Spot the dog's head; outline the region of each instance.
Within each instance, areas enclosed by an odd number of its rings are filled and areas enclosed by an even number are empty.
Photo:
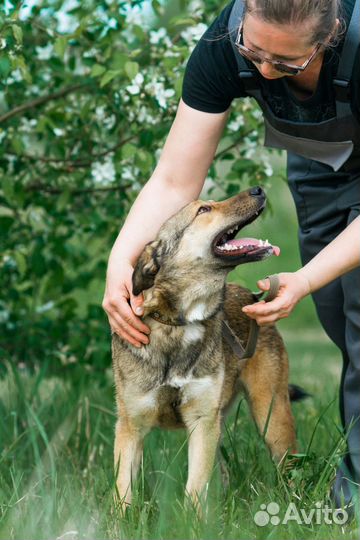
[[[133,291],[135,295],[153,286],[157,276],[161,275],[161,269],[166,269],[167,281],[172,274],[175,282],[177,278],[191,275],[191,279],[202,279],[205,268],[214,274],[221,272],[224,276],[237,265],[249,262],[260,261],[273,254],[279,255],[279,248],[261,240],[257,240],[253,238],[243,238],[235,239],[238,232],[244,227],[256,219],[265,208],[266,200],[265,192],[259,187],[255,187],[243,192],[236,196],[221,202],[197,200],[187,205],[163,224],[155,241],[147,244],[139,258],[133,274]]]

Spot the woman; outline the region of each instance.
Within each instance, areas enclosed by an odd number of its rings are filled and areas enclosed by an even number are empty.
[[[158,164],[152,176],[139,195],[114,245],[109,260],[104,306],[112,329],[135,346],[141,346],[149,341],[149,330],[140,319],[142,298],[132,295],[131,278],[135,262],[144,245],[153,239],[164,221],[187,203],[198,197],[226,122],[230,105],[235,97],[253,96],[262,108],[266,130],[265,145],[287,149],[289,186],[295,201],[299,220],[299,235],[302,258],[305,265],[349,226],[360,213],[360,61],[359,53],[360,0],[234,0],[220,15],[201,39],[190,58],[184,79],[182,99]],[[360,384],[360,297],[356,284],[360,283],[360,267],[318,290],[313,296],[322,325],[341,351],[344,359],[340,398],[342,422],[348,434],[348,452],[338,470],[334,490],[336,504],[350,501],[360,477],[360,405],[358,396]],[[166,205],[156,205],[159,200],[166,201]],[[311,292],[307,285],[302,293]]]

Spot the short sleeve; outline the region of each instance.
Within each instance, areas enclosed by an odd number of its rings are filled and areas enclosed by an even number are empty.
[[[234,98],[241,97],[246,95],[237,71],[237,64],[230,40],[227,25],[232,4],[226,8],[208,29],[199,41],[191,55],[187,64],[183,82],[182,97],[183,101],[191,107],[204,112],[217,113],[226,111]]]

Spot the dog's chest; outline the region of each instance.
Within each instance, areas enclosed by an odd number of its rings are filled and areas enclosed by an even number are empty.
[[[125,383],[135,384],[143,391],[149,391],[164,385],[168,385],[174,388],[180,388],[194,379],[204,378],[218,370],[219,362],[217,351],[219,343],[215,341],[213,332],[209,333],[201,323],[194,323],[181,327],[169,327],[159,323],[151,328],[150,344],[138,349],[127,344],[116,336],[114,338],[113,347],[114,367],[116,372],[117,366],[121,372],[121,377]]]

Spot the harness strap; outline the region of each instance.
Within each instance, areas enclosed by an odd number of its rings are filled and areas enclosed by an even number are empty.
[[[345,39],[337,72],[336,77],[333,81],[336,97],[337,102],[348,102],[350,98],[350,84],[354,63],[360,42],[360,0],[356,0],[354,6],[351,18]]]
[[[223,329],[223,335],[235,354],[240,360],[244,360],[253,356],[255,352],[256,348],[259,330],[259,327],[255,319],[251,319],[250,322],[248,340],[244,349],[244,347],[239,339],[233,331],[227,321],[223,319],[222,323]],[[277,274],[273,275],[267,276],[270,281],[270,286],[269,290],[264,298],[265,302],[270,302],[276,297],[279,290],[280,283],[279,282],[279,278]],[[264,293],[262,292],[258,292],[253,294],[259,302]]]
[[[255,94],[260,91],[259,85],[256,78],[257,70],[249,66],[244,57],[240,55],[235,44],[236,36],[243,16],[244,8],[244,4],[243,0],[235,0],[229,19],[228,28],[231,44],[234,51],[238,69],[238,75],[242,82],[246,93],[250,93]]]

